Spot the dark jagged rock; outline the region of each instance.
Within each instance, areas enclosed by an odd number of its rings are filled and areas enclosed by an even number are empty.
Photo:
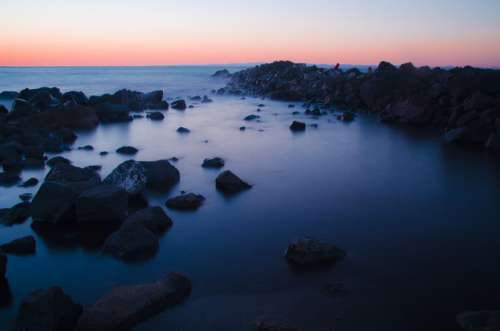
[[[188,128],[183,127],[179,127],[177,130],[177,132],[183,134],[187,134],[191,132]]]
[[[89,100],[88,98],[83,92],[79,91],[71,91],[64,93],[62,96],[62,102],[65,103],[70,103],[72,104],[85,106],[89,104]]]
[[[51,169],[45,178],[45,182],[53,182],[67,185],[70,188],[77,193],[81,192],[100,183],[101,182],[99,174],[92,168],[82,168],[69,165],[62,163],[63,164],[58,164]]]
[[[233,173],[228,170],[221,173],[216,179],[216,185],[217,189],[223,192],[231,194],[240,192],[246,190],[250,189],[252,186],[243,180]]]
[[[472,312],[466,312],[462,313],[457,316],[457,321],[461,328],[465,331],[500,331],[500,311],[474,311]]]
[[[179,182],[180,178],[180,174],[177,168],[170,164],[169,160],[160,160],[156,161],[143,161],[139,163],[144,167],[145,171],[146,183],[147,188],[155,190],[165,190],[169,189]]]
[[[4,279],[6,275],[7,271],[7,264],[8,260],[6,255],[0,252],[0,281]]]
[[[199,208],[203,204],[205,197],[201,195],[192,193],[186,193],[188,194],[183,194],[176,197],[171,198],[166,201],[166,205],[168,208],[180,210],[195,210]]]
[[[82,306],[74,303],[70,297],[64,293],[62,289],[58,287],[53,287],[48,289],[35,291],[25,298],[21,303],[15,325],[14,331],[40,331],[44,330],[61,331],[74,330],[78,319],[82,312]]]
[[[128,156],[134,155],[138,153],[138,149],[134,147],[130,146],[125,146],[118,148],[116,151],[116,153],[124,155],[130,155]]]
[[[110,235],[105,242],[103,246],[103,253],[111,255],[119,259],[130,261],[142,260],[151,257],[157,252],[159,245],[159,239],[147,228],[139,223],[134,222],[132,223],[123,224],[120,229]]]
[[[154,283],[134,285],[128,285],[116,287],[97,301],[93,306],[85,309],[78,323],[77,331],[95,331],[128,330],[140,322],[161,312],[167,308],[182,302],[191,292],[191,281],[186,277],[176,273],[171,273],[163,279]]]
[[[212,76],[213,77],[218,78],[222,78],[226,79],[231,77],[231,76],[230,72],[226,69],[222,69],[215,72]]]
[[[6,209],[0,213],[0,223],[10,226],[11,225],[22,223],[28,219],[31,215],[31,204],[28,202],[22,202],[8,209]]]
[[[167,215],[161,207],[150,207],[138,211],[132,214],[125,220],[124,225],[129,225],[138,223],[145,227],[153,233],[157,235],[164,233],[167,229],[171,227],[173,223],[169,216]]]
[[[224,167],[225,163],[224,159],[223,159],[219,157],[213,157],[215,158],[210,158],[204,159],[203,164],[202,162],[202,167],[207,168],[220,168]]]
[[[100,224],[106,224],[123,221],[127,217],[128,203],[128,197],[127,192],[123,189],[112,185],[102,184],[85,191],[79,195],[76,201],[76,215],[78,223],[87,224],[95,223]]]
[[[346,253],[334,245],[325,243],[309,238],[301,239],[289,245],[288,249],[286,251],[285,256],[289,262],[299,265],[311,265],[334,262],[345,257]]]
[[[293,122],[290,126],[290,130],[293,131],[297,132],[298,131],[304,131],[306,130],[306,126],[305,123],[297,121],[293,121]]]
[[[34,254],[36,250],[36,242],[33,236],[27,236],[12,241],[6,244],[0,245],[0,251],[3,251],[4,253],[13,254],[25,255],[30,254]]]
[[[71,165],[71,161],[69,159],[59,156],[57,156],[52,158],[47,161],[47,165],[51,168],[55,167],[56,165],[60,165],[62,164],[67,165]]]
[[[161,121],[166,117],[160,112],[151,112],[147,114],[147,118],[148,118],[154,121]]]
[[[51,182],[44,182],[36,194],[32,202],[31,209],[31,214],[34,222],[48,223],[53,224],[63,224],[73,222],[75,221],[75,202],[78,195],[69,185],[63,183]]]
[[[103,183],[113,185],[120,188],[124,190],[130,194],[138,194],[142,192],[146,187],[148,181],[147,178],[146,169],[143,164],[144,163],[133,161],[135,160],[130,160],[124,162],[117,167],[104,179]]]
[[[177,100],[171,103],[171,108],[177,110],[186,110],[187,106],[185,100]]]

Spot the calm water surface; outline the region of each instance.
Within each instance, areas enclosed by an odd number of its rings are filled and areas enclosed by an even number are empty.
[[[75,146],[92,144],[95,152],[73,151],[63,154],[79,166],[102,165],[102,177],[127,158],[112,153],[105,157],[98,156],[99,151],[113,151],[124,144],[139,147],[138,160],[155,160],[176,156],[180,160],[174,164],[181,171],[181,183],[166,194],[148,194],[150,204],[162,206],[168,197],[184,190],[204,194],[207,199],[205,205],[193,214],[167,210],[175,225],[161,240],[159,253],[152,259],[140,264],[126,264],[99,254],[98,250],[69,242],[54,242],[38,235],[31,229],[30,223],[0,228],[0,243],[31,233],[37,238],[37,254],[26,257],[9,256],[8,284],[14,299],[0,310],[0,329],[10,329],[21,299],[35,289],[59,285],[79,303],[90,304],[116,284],[154,281],[172,270],[184,273],[193,280],[193,293],[185,303],[138,326],[136,330],[248,330],[252,321],[262,318],[286,321],[305,330],[458,330],[453,317],[462,310],[495,309],[500,308],[500,175],[498,158],[484,151],[445,145],[437,133],[382,125],[369,115],[362,115],[350,124],[338,122],[332,114],[316,120],[302,115],[293,116],[289,104],[258,99],[214,96],[214,103],[199,105],[184,112],[169,110],[163,123],[140,119],[128,124],[104,125],[91,132],[81,132]],[[64,90],[82,90],[89,95],[129,88],[145,91],[163,89],[168,97],[206,94],[225,83],[209,77],[218,67],[155,67],[151,68],[0,68],[0,90],[18,90],[24,87],[57,86]],[[291,269],[283,259],[283,253],[289,241],[304,236],[311,236],[334,243],[348,251],[348,258],[333,267],[306,272]],[[215,190],[214,180],[219,172],[201,168],[202,159],[218,155],[226,159],[226,167],[255,185],[250,191],[228,199]],[[38,189],[1,188],[0,207],[9,207],[18,202],[18,194]],[[318,129],[309,127],[304,134],[292,134],[287,127],[295,119],[318,124]],[[325,293],[324,285],[342,281],[350,293],[332,298]],[[261,122],[247,123],[241,120],[247,115],[256,114],[257,104],[264,102]],[[26,171],[22,178],[43,178],[45,171]],[[175,131],[181,125],[193,130],[190,135],[179,135]],[[249,127],[243,133],[238,128],[243,124]]]

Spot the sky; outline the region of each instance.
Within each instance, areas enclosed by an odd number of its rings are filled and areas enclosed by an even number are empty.
[[[139,65],[256,63],[284,59],[300,62],[323,64],[375,64],[385,59],[397,64],[410,61],[418,65],[449,65],[500,66],[500,0],[244,0],[0,0],[0,66]]]

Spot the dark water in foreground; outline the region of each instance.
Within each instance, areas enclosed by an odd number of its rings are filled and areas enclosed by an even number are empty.
[[[11,304],[0,309],[0,329],[8,329],[22,298],[35,289],[59,284],[78,302],[89,305],[115,284],[153,281],[172,271],[182,272],[193,280],[193,293],[185,303],[140,325],[136,330],[247,330],[251,322],[260,318],[283,320],[306,330],[458,330],[453,317],[463,310],[496,309],[500,308],[500,183],[499,160],[484,151],[445,145],[437,133],[382,125],[369,115],[361,115],[351,124],[340,123],[331,115],[317,119],[295,116],[285,103],[265,101],[260,123],[243,123],[242,118],[254,112],[262,100],[231,97],[214,97],[215,102],[182,112],[170,110],[160,124],[143,118],[130,124],[102,126],[92,132],[80,133],[75,146],[92,144],[95,152],[74,151],[64,154],[79,166],[100,164],[103,178],[124,158],[113,153],[106,157],[97,155],[102,150],[112,151],[123,144],[139,147],[138,160],[153,160],[177,156],[182,182],[169,193],[162,195],[148,194],[151,205],[163,205],[167,197],[185,189],[207,196],[206,204],[195,213],[166,212],[175,220],[172,229],[162,238],[157,256],[141,264],[125,264],[85,247],[51,242],[35,234],[28,221],[23,225],[0,229],[0,243],[28,234],[34,234],[38,245],[36,255],[28,257],[9,256],[8,281],[13,297]],[[125,86],[145,91],[164,87],[170,97],[202,94],[224,83],[207,77],[217,68],[197,67],[139,69],[97,69],[91,74],[80,68],[70,75],[63,68],[41,75],[28,71],[0,69],[0,90],[30,86],[55,85],[64,89],[81,89],[89,94],[109,92]],[[283,259],[283,253],[289,241],[305,235],[334,243],[348,251],[348,258],[333,267],[304,272],[291,269]],[[229,199],[215,191],[214,180],[218,172],[200,168],[201,161],[210,155],[226,158],[226,166],[254,185],[252,190]],[[9,207],[18,201],[18,194],[38,189],[0,188],[0,207]],[[287,127],[296,118],[320,125],[301,134],[292,134]],[[344,282],[350,293],[332,298],[325,293],[324,285],[335,282]],[[23,178],[43,177],[44,171],[23,172]],[[180,136],[175,131],[180,126],[191,128],[192,134]],[[250,128],[244,132],[237,130],[242,124]]]

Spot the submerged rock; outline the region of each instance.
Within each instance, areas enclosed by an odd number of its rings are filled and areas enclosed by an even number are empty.
[[[97,223],[106,224],[123,221],[126,218],[128,209],[128,196],[125,190],[117,186],[105,184],[101,184],[83,192],[76,200],[76,215],[78,223]]]
[[[300,131],[304,131],[306,130],[306,126],[305,123],[297,121],[293,121],[293,122],[290,126],[290,130],[296,132]]]
[[[190,130],[184,127],[179,127],[177,130],[177,132],[182,134],[186,134],[191,132]]]
[[[472,312],[465,312],[458,315],[456,319],[461,328],[465,331],[500,331],[500,311],[474,311]]]
[[[191,281],[186,277],[176,273],[171,273],[166,277],[158,282],[146,284],[118,286],[114,288],[108,293],[101,298],[92,306],[84,310],[84,311],[78,323],[77,331],[109,331],[128,330],[140,322],[161,312],[165,309],[181,302],[191,293]]]
[[[232,172],[228,170],[221,173],[216,179],[216,185],[217,189],[226,193],[237,193],[249,189],[253,186],[244,181]]]
[[[61,288],[57,287],[53,287],[48,289],[35,291],[25,298],[21,303],[15,325],[14,331],[41,331],[45,330],[56,331],[61,331],[74,330],[78,319],[82,312],[82,305],[75,304],[69,296],[65,294]]]
[[[0,213],[0,223],[9,226],[22,223],[26,221],[31,215],[31,204],[28,202],[23,202],[1,212]]]
[[[124,155],[134,155],[138,153],[138,149],[134,147],[130,146],[125,146],[118,148],[116,151],[116,153]]]
[[[310,265],[334,262],[345,257],[346,253],[334,245],[321,242],[317,240],[309,238],[301,239],[289,245],[288,249],[286,250],[285,257],[291,262],[298,265]]]
[[[252,114],[247,116],[244,119],[244,121],[252,121],[256,120],[260,118],[260,117],[261,116]]]
[[[182,210],[195,210],[199,208],[203,204],[205,197],[201,195],[192,193],[186,193],[188,194],[183,194],[179,196],[171,198],[166,201],[166,205],[168,208]]]
[[[27,236],[12,241],[6,244],[0,245],[0,251],[3,251],[4,253],[24,255],[29,254],[34,254],[36,250],[36,244],[35,240],[33,236]]]
[[[204,159],[204,160],[202,164],[202,167],[207,168],[220,168],[224,167],[225,163],[224,159],[223,159],[219,157],[215,157],[215,158],[208,159],[210,158]]]
[[[165,117],[163,113],[159,112],[151,112],[147,114],[147,118],[148,118],[154,121],[162,121]]]
[[[117,167],[104,179],[103,183],[113,185],[123,189],[130,194],[138,194],[142,192],[146,187],[147,183],[147,176],[146,169],[143,164],[143,163],[132,160],[124,162]]]
[[[159,235],[163,233],[172,226],[173,223],[171,219],[165,212],[162,208],[157,206],[158,207],[151,207],[140,210],[132,214],[127,218],[123,224],[124,225],[140,224],[149,230],[154,234]]]

